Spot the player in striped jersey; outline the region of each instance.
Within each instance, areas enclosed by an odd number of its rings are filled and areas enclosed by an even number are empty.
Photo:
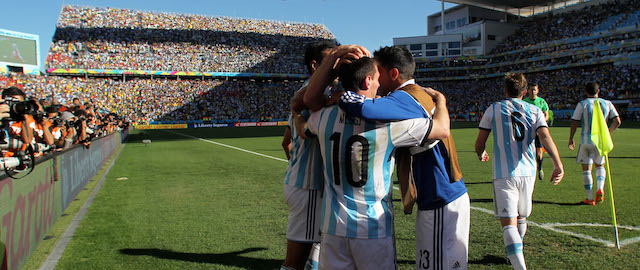
[[[490,158],[485,150],[485,144],[490,132],[494,132],[493,186],[494,200],[494,212],[496,217],[500,218],[503,231],[503,238],[506,249],[507,255],[514,269],[526,269],[523,251],[523,239],[526,232],[526,218],[531,214],[532,206],[532,195],[535,182],[536,168],[534,140],[537,134],[552,160],[555,167],[550,180],[555,185],[559,184],[564,175],[563,167],[555,144],[549,133],[542,111],[537,107],[521,100],[526,92],[527,83],[524,75],[517,73],[508,73],[505,77],[505,92],[507,99],[494,103],[487,108],[479,125],[480,129],[475,147],[478,157],[482,161],[486,161]]]
[[[319,263],[320,269],[396,269],[393,230],[393,210],[391,196],[392,191],[393,153],[395,147],[404,146],[422,145],[429,139],[445,137],[449,134],[449,122],[444,95],[432,90],[428,93],[436,99],[437,108],[432,120],[428,118],[411,119],[403,121],[383,123],[350,116],[337,106],[323,108],[313,113],[307,122],[310,133],[317,134],[324,163],[325,189],[323,201],[322,228],[323,236]],[[374,60],[367,57],[360,57],[366,54],[357,47],[342,46],[335,49],[312,77],[305,98],[305,102],[321,92],[327,83],[331,81],[330,75],[336,61],[356,56],[360,59],[347,64],[343,64],[339,69],[340,80],[345,90],[351,90],[373,99],[379,86],[379,73]],[[356,55],[350,54],[352,49],[358,51]]]
[[[305,139],[303,135],[299,134],[297,126],[304,125],[310,114],[306,108],[300,112],[292,111],[289,117],[288,124],[282,143],[288,158],[289,162],[284,179],[284,196],[289,209],[287,236],[287,253],[281,269],[304,269],[306,263],[313,268],[317,268],[317,258],[319,249],[312,246],[320,242],[320,199],[322,191],[322,184],[323,178],[320,151],[317,139],[311,138]],[[316,69],[335,44],[329,41],[320,41],[309,44],[305,51],[304,61],[311,76]],[[308,80],[299,91],[308,85]]]
[[[608,132],[612,132],[621,125],[621,121],[617,111],[610,101],[598,98],[599,90],[599,85],[594,82],[585,84],[585,90],[588,98],[578,103],[572,117],[573,122],[570,131],[569,148],[574,151],[575,143],[573,140],[579,121],[582,123],[581,141],[576,161],[582,165],[583,173],[583,181],[587,196],[583,203],[589,205],[593,205],[604,200],[605,171],[604,166],[605,159],[600,154],[591,140],[591,128],[594,105],[597,100],[600,103],[605,119],[612,121]],[[591,171],[593,162],[596,166],[597,191],[595,200],[594,201],[592,188],[593,180]]]

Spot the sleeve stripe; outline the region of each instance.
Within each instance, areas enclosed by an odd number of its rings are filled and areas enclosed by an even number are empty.
[[[490,130],[492,129],[488,128],[479,127],[479,129],[488,131],[492,131]]]
[[[429,122],[429,126],[427,131],[424,136],[420,145],[423,146],[425,145],[428,139],[428,137],[432,130],[433,126],[433,122],[431,119]]]

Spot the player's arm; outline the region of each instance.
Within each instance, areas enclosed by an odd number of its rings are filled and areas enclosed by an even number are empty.
[[[306,108],[306,107],[303,100],[304,95],[306,91],[306,86],[298,91],[295,92],[290,102],[291,111],[299,113],[303,111],[302,110]]]
[[[421,105],[416,102],[412,97],[405,92],[401,91],[394,91],[389,95],[381,98],[373,99],[368,99],[364,96],[348,91],[343,94],[339,103],[340,108],[349,114],[367,119],[374,120],[387,121],[402,120],[427,117],[425,111]]]
[[[489,156],[487,152],[486,151],[486,142],[490,133],[490,130],[480,128],[478,135],[475,145],[475,150],[477,154],[479,160],[484,162],[489,160]]]
[[[290,160],[291,156],[290,157],[291,141],[291,128],[289,127],[287,127],[284,134],[282,144],[282,146],[285,152],[287,159]]]
[[[621,121],[620,117],[616,117],[614,118],[613,118],[612,122],[609,128],[609,132],[611,133],[621,125]]]
[[[575,148],[575,143],[573,139],[577,129],[579,122],[582,118],[583,108],[579,103],[576,107],[572,116],[572,120],[573,120],[570,130],[570,134],[568,144],[568,146],[570,150],[574,150]]]
[[[545,118],[545,122],[549,120],[549,115],[548,110],[549,112],[549,107],[546,101],[544,101],[544,104],[542,110]]]
[[[575,143],[573,139],[577,129],[579,121],[577,120],[573,120],[572,123],[570,130],[570,134],[568,144],[568,146],[570,150],[574,150],[575,148]]]
[[[361,57],[370,55],[370,53],[363,47],[355,45],[345,45],[343,46],[339,46],[331,50],[331,52],[324,59],[318,68],[311,77],[303,98],[304,104],[312,111],[319,110],[326,105],[326,100],[323,94],[326,88],[335,78],[335,74],[334,70],[338,66],[338,62],[342,59],[348,61],[347,59],[358,59]]]
[[[537,134],[540,140],[540,141],[551,158],[554,165],[554,170],[550,180],[554,185],[558,185],[561,181],[564,175],[563,165],[561,160],[559,156],[557,148],[549,132],[548,127],[542,126],[537,129]]]
[[[446,100],[445,96],[441,93],[431,88],[426,87],[428,88],[424,88],[425,92],[431,96],[434,100],[435,104],[435,110],[432,118],[433,124],[433,128],[429,134],[428,139],[446,139],[450,134],[450,122],[448,110],[446,104]]]

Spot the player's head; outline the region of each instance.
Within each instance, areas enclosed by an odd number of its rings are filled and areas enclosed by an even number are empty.
[[[599,92],[600,91],[598,83],[594,82],[590,82],[586,84],[585,85],[585,90],[588,96],[596,96]]]
[[[537,97],[538,93],[539,93],[539,89],[538,84],[534,83],[529,83],[528,86],[528,90],[529,96],[533,98],[533,97]]]
[[[327,40],[319,40],[321,41],[316,41],[307,45],[305,51],[304,59],[304,63],[308,70],[308,74],[312,74],[321,63],[323,58],[327,55],[332,48],[336,47],[336,44],[334,42]]]
[[[20,89],[16,87],[8,87],[10,88],[6,88],[3,90],[1,95],[3,99],[6,99],[8,97],[13,97],[21,101],[24,101],[26,98],[26,96],[24,92]]]
[[[508,98],[522,98],[525,93],[526,93],[527,89],[527,82],[525,76],[521,73],[507,73],[505,76],[505,92]]]
[[[380,75],[375,60],[368,57],[364,57],[347,64],[341,65],[339,69],[339,78],[345,90],[355,92],[371,98],[375,97],[377,91],[380,85],[378,80]]]
[[[378,67],[380,74],[380,95],[385,95],[394,90],[403,83],[412,78],[415,71],[415,63],[411,53],[409,51],[405,46],[387,46],[389,47],[384,47],[374,52],[374,58],[378,63]]]

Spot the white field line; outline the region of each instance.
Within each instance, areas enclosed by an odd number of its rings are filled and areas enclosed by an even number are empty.
[[[244,149],[224,144],[204,139],[181,133],[168,130],[164,130],[167,132],[177,134],[182,136],[191,138],[199,140],[217,145],[248,153],[280,161],[287,162],[288,162],[288,160],[271,156],[259,153]]]
[[[608,247],[615,247],[615,243],[587,235],[564,230],[555,227],[579,226],[602,227],[614,227],[610,224],[579,223],[539,223],[528,221],[529,225],[538,227],[555,232],[601,243]],[[283,159],[263,154],[240,148],[216,142],[181,133],[168,130],[164,131],[199,140],[221,146],[244,152],[268,158],[284,162],[288,162],[288,160]],[[640,242],[640,237],[627,239],[619,241],[621,246]],[[492,215],[495,213],[491,210],[479,207],[472,206],[469,208]],[[629,230],[640,230],[640,227],[626,226],[619,225],[618,227]],[[398,186],[393,186],[394,190],[399,190]]]

